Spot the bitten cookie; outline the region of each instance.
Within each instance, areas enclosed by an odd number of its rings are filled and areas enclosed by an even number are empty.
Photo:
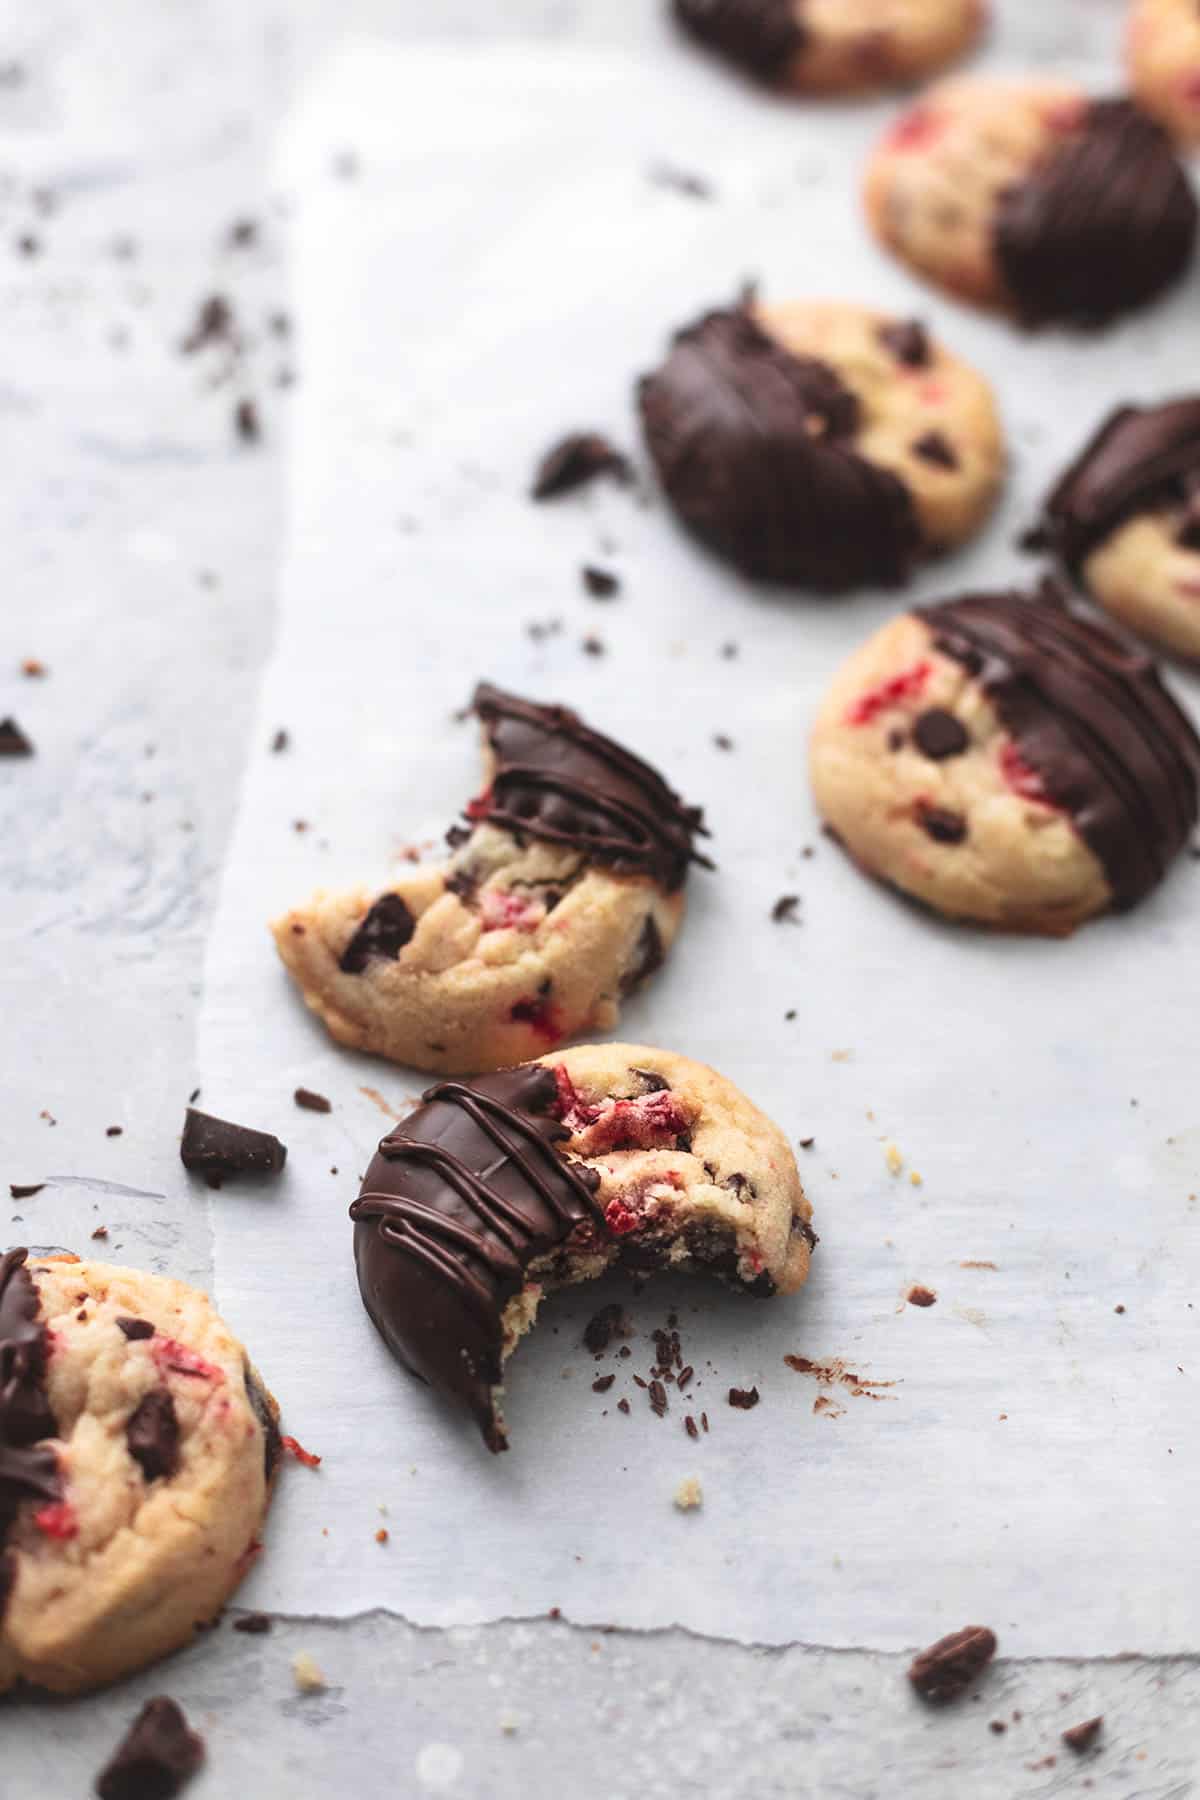
[[[1192,0],[1136,0],[1130,11],[1126,43],[1126,57],[1131,85],[1141,105],[1184,144],[1200,142],[1200,7]]]
[[[818,808],[850,855],[864,868],[944,914],[1014,931],[1064,935],[1095,914],[1130,908],[1156,886],[1196,825],[1200,743],[1146,656],[1047,597],[1004,593],[970,596],[907,612],[879,631],[843,666],[821,708],[811,739],[811,773]]]
[[[422,1105],[385,1136],[352,1208],[358,1281],[366,1310],[400,1363],[472,1413],[492,1451],[508,1445],[501,1407],[502,1364],[535,1318],[544,1293],[600,1274],[620,1262],[642,1271],[663,1267],[714,1274],[743,1292],[760,1297],[796,1291],[806,1280],[815,1235],[793,1155],[783,1134],[725,1078],[683,1056],[638,1046],[611,1044],[574,1049],[468,1083],[442,1082],[426,1091]]]
[[[238,1343],[201,1294],[173,1280],[99,1263],[60,1258],[29,1260],[25,1249],[0,1257],[0,1627],[0,1692],[21,1680],[62,1693],[77,1692],[124,1675],[188,1642],[220,1609],[254,1561],[280,1451],[276,1406]]]
[[[921,558],[960,543],[977,531],[993,505],[1005,468],[1003,436],[990,388],[972,368],[934,343],[922,326],[842,303],[759,304],[750,302],[711,313],[678,333],[662,366],[638,385],[646,439],[666,495],[692,532],[752,577],[837,592],[861,585],[899,585]]]
[[[777,87],[802,93],[850,94],[917,82],[965,54],[980,36],[988,18],[984,0],[673,0],[673,12],[679,24],[704,46],[720,54],[758,80]]]
[[[1104,609],[1138,632],[1183,657],[1200,659],[1200,397],[1193,396],[1150,407],[1121,407],[1107,418],[1046,500],[1038,537],[1056,552],[1065,568]]]
[[[1090,100],[1071,84],[1052,81],[963,80],[944,83],[933,89],[891,127],[870,161],[865,184],[866,213],[879,240],[918,274],[966,300],[1008,311],[1027,327],[1054,323],[1100,326],[1153,300],[1184,273],[1194,250],[1198,212],[1190,186],[1163,129],[1126,100]]]
[[[482,683],[473,697],[484,735],[488,785],[464,812],[472,828],[452,828],[453,855],[444,865],[417,868],[384,890],[318,896],[272,924],[279,953],[310,1006],[338,1041],[429,1071],[464,1072],[503,1067],[585,1031],[612,1028],[622,999],[661,964],[683,919],[684,881],[703,827],[700,810],[686,806],[651,767],[561,706],[536,705]]]

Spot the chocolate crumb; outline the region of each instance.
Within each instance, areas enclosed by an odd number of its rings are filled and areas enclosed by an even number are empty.
[[[155,1335],[155,1326],[149,1321],[139,1317],[119,1316],[115,1322],[128,1341],[138,1341],[151,1338]]]
[[[228,300],[223,295],[215,294],[205,299],[200,305],[191,329],[181,344],[182,354],[191,355],[212,344],[236,345],[236,336],[233,311]]]
[[[790,923],[799,924],[798,912],[801,904],[800,896],[793,894],[786,894],[779,897],[771,909],[771,920],[776,923]]]
[[[204,1741],[190,1729],[182,1710],[174,1700],[162,1695],[147,1702],[95,1783],[99,1800],[171,1800],[199,1768],[204,1760]]]
[[[917,1284],[910,1288],[906,1297],[909,1304],[922,1308],[927,1308],[936,1304],[937,1296],[935,1292],[923,1285]]]
[[[32,743],[13,718],[10,716],[0,721],[0,756],[27,757],[34,754],[34,747]]]
[[[290,736],[286,729],[280,728],[274,735],[271,745],[272,753],[279,754],[288,749],[290,744]]]
[[[815,1136],[810,1136],[799,1140],[799,1147],[806,1150],[811,1149],[815,1143]]]
[[[181,1159],[187,1168],[217,1178],[240,1173],[262,1175],[278,1174],[286,1163],[287,1148],[273,1135],[237,1125],[197,1111],[188,1107],[181,1143]]]
[[[1003,1735],[1007,1730],[1007,1723],[1001,1719],[993,1719],[989,1724],[989,1730],[996,1735]]]
[[[332,1104],[325,1096],[302,1087],[298,1087],[294,1093],[294,1102],[300,1108],[328,1115],[332,1110]]]
[[[32,1184],[23,1184],[9,1183],[10,1198],[17,1199],[23,1199],[31,1197],[41,1192],[46,1184],[42,1183]]]
[[[257,443],[263,434],[258,409],[252,398],[245,397],[237,402],[234,412],[234,425],[237,436],[243,442],[248,444]]]
[[[684,1420],[685,1430],[690,1438],[697,1439],[700,1434],[695,1420],[693,1416],[687,1415]]]
[[[236,1631],[251,1635],[264,1635],[272,1631],[272,1619],[268,1614],[260,1612],[250,1612],[234,1619],[232,1628]]]
[[[715,747],[724,751],[732,751],[735,747],[733,739],[724,733],[714,734],[713,741]]]
[[[106,1240],[110,1234],[106,1225],[98,1225],[92,1232],[90,1237],[94,1240]]]
[[[106,1137],[113,1138],[123,1135],[123,1128],[118,1125],[112,1125],[106,1128]]]
[[[756,1386],[746,1390],[730,1387],[728,1395],[728,1402],[731,1407],[744,1410],[751,1410],[759,1403],[760,1395]]]
[[[1103,1723],[1103,1715],[1099,1715],[1062,1732],[1062,1741],[1077,1754],[1081,1755],[1091,1747],[1100,1733]]]
[[[594,1354],[598,1354],[607,1348],[613,1337],[625,1335],[627,1330],[623,1310],[618,1304],[610,1303],[598,1311],[588,1322],[584,1329],[583,1340],[585,1347]]]
[[[789,1022],[794,1021],[797,1016],[797,1010],[793,1008],[786,1011],[784,1016],[785,1022]]]
[[[1125,1304],[1117,1304],[1114,1308],[1114,1312],[1119,1315],[1124,1314],[1126,1310]]]
[[[631,1410],[628,1399],[622,1398],[617,1402],[618,1410],[625,1414],[629,1414]]]
[[[606,653],[606,648],[602,640],[594,635],[588,635],[582,641],[582,648],[585,653],[596,658]]]
[[[739,654],[739,647],[737,643],[733,641],[728,641],[721,646],[720,653],[723,660],[734,660]]]
[[[941,1639],[915,1657],[908,1671],[909,1680],[922,1698],[933,1703],[946,1703],[958,1698],[990,1662],[997,1648],[997,1639],[990,1629],[977,1626],[968,1626]]]
[[[592,1382],[592,1391],[598,1393],[605,1393],[612,1387],[615,1381],[615,1375],[610,1373],[599,1377]]]
[[[609,599],[620,592],[621,584],[619,578],[611,572],[597,566],[585,565],[581,571],[583,586],[590,596],[597,599]]]
[[[602,473],[610,473],[623,483],[631,477],[628,460],[599,433],[582,432],[567,435],[548,450],[538,465],[531,491],[532,499],[541,501],[573,491]]]

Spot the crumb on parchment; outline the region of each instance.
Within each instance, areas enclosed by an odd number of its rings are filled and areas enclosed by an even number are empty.
[[[675,1507],[683,1512],[701,1507],[703,1499],[701,1484],[697,1477],[691,1476],[684,1479],[679,1485],[673,1497]]]

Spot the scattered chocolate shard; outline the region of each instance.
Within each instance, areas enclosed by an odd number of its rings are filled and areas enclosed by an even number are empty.
[[[582,648],[585,654],[595,657],[605,655],[605,646],[602,640],[596,636],[588,634],[582,641]]]
[[[568,435],[552,446],[539,463],[530,496],[539,501],[559,496],[580,487],[602,473],[610,473],[624,483],[631,477],[628,459],[599,433],[582,432]]]
[[[26,757],[34,755],[34,747],[32,743],[13,718],[9,716],[0,721],[0,756]]]
[[[589,595],[597,599],[609,599],[619,593],[621,586],[619,578],[613,573],[597,566],[586,565],[580,570],[584,587]]]
[[[798,915],[801,902],[800,896],[795,894],[786,894],[779,897],[771,909],[771,920],[776,923],[800,924]]]
[[[238,1174],[266,1175],[280,1173],[286,1161],[287,1148],[273,1135],[222,1120],[188,1107],[181,1144],[181,1159],[186,1167],[211,1177],[221,1177]]]
[[[31,1197],[41,1192],[46,1183],[26,1184],[9,1183],[10,1198],[17,1199],[23,1199]]]
[[[1099,1715],[1063,1731],[1061,1740],[1076,1754],[1081,1755],[1091,1747],[1100,1733],[1103,1723],[1103,1715]]]
[[[251,1635],[264,1635],[272,1630],[272,1619],[268,1614],[260,1612],[250,1612],[234,1619],[232,1628],[236,1631]]]
[[[361,974],[373,956],[395,960],[415,932],[416,922],[404,899],[394,893],[384,893],[373,905],[363,919],[342,955],[339,966],[343,973]]]
[[[749,1389],[741,1389],[730,1387],[728,1395],[728,1400],[731,1407],[744,1410],[751,1410],[759,1403],[760,1395],[756,1386]]]
[[[969,1626],[941,1639],[915,1657],[908,1671],[908,1678],[919,1695],[929,1702],[940,1704],[956,1700],[980,1674],[994,1656],[997,1646],[995,1634],[987,1627]]]
[[[324,1096],[313,1091],[299,1086],[294,1093],[294,1100],[296,1105],[302,1109],[327,1114],[332,1111],[332,1102]]]
[[[179,1705],[171,1699],[162,1695],[147,1702],[95,1783],[99,1800],[171,1800],[204,1762],[204,1744],[200,1736],[191,1730]]]

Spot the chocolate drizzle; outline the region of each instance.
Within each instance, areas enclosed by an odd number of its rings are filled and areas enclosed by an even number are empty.
[[[48,1347],[36,1285],[25,1264],[29,1251],[21,1248],[8,1251],[0,1260],[0,1544],[8,1536],[22,1501],[35,1498],[50,1504],[63,1497],[56,1453],[42,1442],[58,1435],[45,1384]],[[12,1567],[7,1564],[9,1580],[3,1584],[5,1599],[11,1586]]]
[[[896,475],[868,461],[852,447],[859,422],[859,401],[827,364],[791,354],[762,329],[746,305],[710,313],[676,335],[665,363],[639,384],[638,395],[647,442],[668,498],[690,530],[752,577],[838,592],[860,585],[896,585],[905,579],[920,547],[910,491]]]
[[[722,54],[762,82],[774,83],[784,76],[792,59],[806,46],[807,32],[799,16],[801,0],[673,0],[675,18],[701,44]]]
[[[1200,475],[1200,395],[1149,407],[1126,406],[1116,410],[1103,423],[1051,493],[1044,506],[1042,529],[1046,540],[1072,572],[1077,573],[1092,550],[1134,515],[1164,505],[1191,505]]]
[[[518,837],[528,836],[579,849],[588,859],[605,863],[619,873],[646,874],[673,891],[682,884],[690,861],[709,864],[693,847],[694,835],[704,832],[701,810],[686,806],[654,769],[610,739],[590,729],[567,707],[534,704],[481,682],[472,703],[484,726],[494,763],[490,786],[466,811],[472,822],[489,821]]]
[[[522,1288],[531,1261],[562,1242],[582,1223],[604,1230],[603,1216],[593,1194],[597,1179],[587,1167],[567,1162],[556,1146],[569,1135],[557,1117],[557,1085],[553,1069],[532,1065],[463,1082],[441,1081],[424,1092],[422,1105],[381,1142],[350,1215],[355,1222],[355,1259],[364,1306],[394,1355],[422,1379],[468,1406],[492,1451],[507,1447],[493,1392],[501,1380],[504,1308]]]
[[[1104,869],[1117,911],[1129,908],[1153,889],[1197,823],[1200,741],[1161,682],[1152,660],[1103,628],[1058,605],[1012,592],[972,595],[916,610],[932,632],[936,648],[968,669],[991,699],[1021,758],[1040,779],[1050,802],[1066,811]]]
[[[1152,300],[1183,273],[1195,248],[1197,203],[1165,131],[1126,100],[1105,100],[1089,105],[1082,126],[1036,168],[1030,176],[1001,195],[993,227],[993,249],[1010,298],[1023,323],[1031,326],[1055,322],[1097,327]]]

